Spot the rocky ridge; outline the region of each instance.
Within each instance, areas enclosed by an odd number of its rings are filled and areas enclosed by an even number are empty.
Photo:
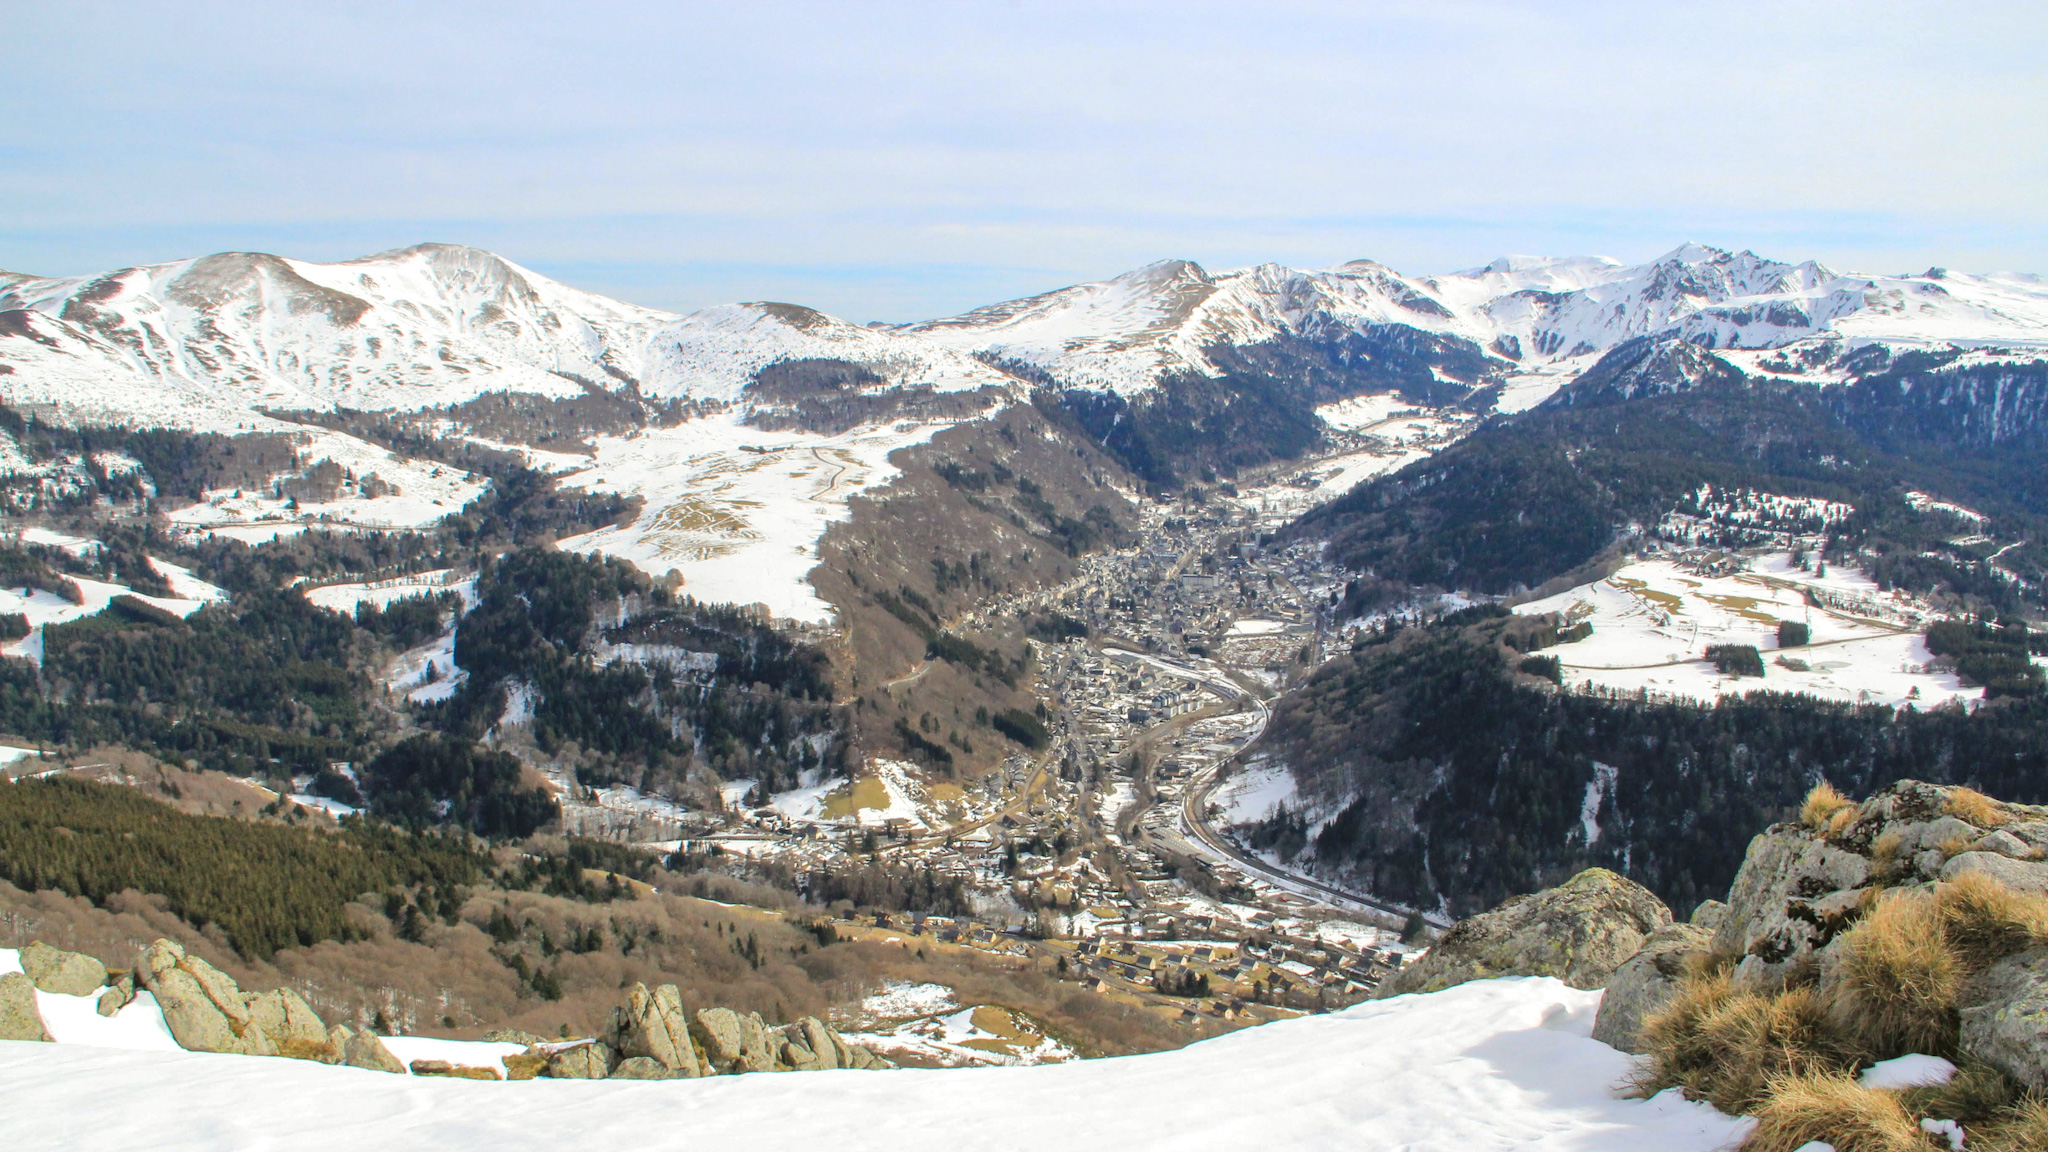
[[[376,1034],[342,1025],[327,1026],[304,998],[290,988],[255,994],[241,989],[231,977],[167,938],[148,945],[133,972],[111,972],[97,959],[35,942],[20,951],[22,972],[0,976],[0,1040],[51,1041],[36,1000],[36,992],[80,996],[98,995],[98,1012],[110,1017],[132,1002],[139,987],[152,995],[174,1040],[189,1051],[294,1058],[392,1073],[479,1079],[679,1079],[739,1073],[889,1068],[895,1065],[865,1048],[849,1044],[834,1030],[813,1016],[780,1026],[768,1025],[759,1014],[714,1007],[688,1012],[675,985],[632,985],[600,1037],[552,1041],[526,1033],[494,1032],[485,1039],[525,1043],[527,1051],[505,1058],[504,1069],[434,1060],[400,1061]]]

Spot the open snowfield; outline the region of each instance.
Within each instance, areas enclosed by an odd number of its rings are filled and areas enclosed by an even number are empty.
[[[1599,992],[1579,992],[1548,978],[1513,978],[1470,983],[1444,992],[1371,1002],[1337,1013],[1269,1024],[1159,1055],[1017,1067],[751,1075],[678,1082],[534,1081],[514,1084],[406,1077],[278,1059],[21,1043],[0,1043],[0,1101],[12,1150],[154,1150],[430,1148],[510,1152],[578,1147],[686,1148],[803,1144],[894,1152],[955,1152],[959,1149],[1343,1149],[1347,1152],[1707,1152],[1733,1146],[1748,1125],[1667,1093],[1648,1101],[1621,1099],[1613,1088],[1629,1070],[1630,1058],[1589,1038]]]
[[[451,569],[440,569],[370,582],[343,583],[305,588],[303,594],[313,605],[346,615],[353,615],[358,604],[368,602],[382,609],[399,600],[452,592],[460,596],[465,610],[474,606],[477,599],[475,577],[461,578]]]
[[[595,466],[562,479],[564,487],[642,496],[647,505],[633,523],[561,540],[563,550],[617,556],[656,576],[675,570],[684,578],[683,593],[707,602],[767,605],[775,615],[822,623],[831,620],[832,608],[816,596],[806,577],[817,562],[816,544],[830,524],[847,518],[849,498],[891,481],[899,472],[887,459],[894,450],[925,441],[948,425],[910,423],[861,427],[830,437],[801,432],[766,432],[740,423],[738,414],[722,414],[621,438],[599,438]]]
[[[1585,639],[1542,650],[1560,659],[1567,683],[1704,699],[1761,689],[1808,693],[1827,699],[1929,707],[1953,700],[1980,700],[1982,689],[1965,687],[1953,673],[1928,670],[1933,658],[1920,633],[1928,614],[1910,597],[1884,592],[1859,572],[1838,566],[1823,577],[1792,567],[1787,553],[1758,557],[1748,570],[1720,576],[1701,575],[1668,558],[1634,560],[1608,578],[1515,607],[1518,614],[1561,612],[1571,621],[1590,620],[1594,633]],[[1762,653],[1767,670],[1763,680],[1723,676],[1702,658],[1706,647],[1715,644],[1752,645]],[[1780,620],[1809,624],[1811,644],[1777,651],[1776,629]],[[1780,658],[1808,665],[1803,671],[1778,663]],[[1808,604],[1809,591],[1820,603]]]

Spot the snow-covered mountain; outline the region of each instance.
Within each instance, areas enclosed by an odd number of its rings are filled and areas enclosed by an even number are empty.
[[[1406,328],[1441,338],[1444,354],[1459,350],[1484,361],[1479,372],[1437,363],[1435,371],[1475,383],[1531,381],[1540,392],[1516,407],[1536,401],[1622,343],[1638,337],[1668,335],[1713,349],[1775,349],[1806,340],[2012,346],[2048,351],[2048,281],[2022,274],[1969,275],[1938,269],[1906,276],[1843,274],[1812,261],[1790,264],[1688,243],[1646,264],[1628,267],[1604,258],[1504,257],[1485,266],[1442,276],[1408,277],[1372,261],[1354,261],[1326,271],[1302,271],[1271,265],[1213,275],[1189,261],[1164,261],[1112,279],[977,309],[956,317],[907,325],[902,329],[969,352],[1027,368],[1065,386],[1137,394],[1176,374],[1217,375],[1220,351],[1288,341],[1330,344],[1345,336],[1383,340],[1390,329]]]
[[[678,317],[569,288],[479,249],[429,244],[331,265],[239,252],[61,280],[0,272],[0,392],[12,405],[49,405],[74,420],[232,428],[262,427],[261,411],[318,409],[418,410],[508,391],[557,397],[638,388],[645,397],[736,401],[748,388],[869,392],[909,388],[941,393],[1046,386],[1139,396],[1172,379],[1313,364],[1341,390],[1384,387],[1390,373],[1441,382],[1453,395],[1496,384],[1503,409],[1533,405],[1629,339],[1666,336],[1714,350],[1770,350],[1815,341],[1833,350],[1794,358],[1803,370],[1821,371],[1846,349],[1873,343],[2048,348],[2048,281],[2022,274],[1854,275],[1688,243],[1643,266],[1600,258],[1506,257],[1464,272],[1415,278],[1365,259],[1309,272],[1270,264],[1215,275],[1186,260],[1163,261],[1114,278],[893,328],[862,327],[795,304],[732,304]]]
[[[447,245],[422,245],[338,264],[317,264],[262,254],[228,253],[74,279],[15,277],[0,283],[0,367],[10,403],[56,405],[76,419],[191,427],[244,426],[255,411],[345,408],[384,410],[445,406],[496,391],[575,396],[587,386],[617,388],[637,370],[648,344],[675,317],[566,287],[484,251]]]

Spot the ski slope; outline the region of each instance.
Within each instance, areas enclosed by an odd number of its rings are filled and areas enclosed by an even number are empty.
[[[1010,1067],[766,1074],[661,1082],[538,1080],[513,1084],[408,1077],[287,1060],[61,1044],[0,1043],[0,1113],[7,1115],[10,1150],[191,1152],[286,1147],[299,1152],[387,1147],[552,1152],[565,1147],[822,1146],[907,1152],[1068,1148],[1241,1152],[1246,1148],[1344,1149],[1348,1152],[1708,1152],[1735,1145],[1749,1125],[1667,1092],[1650,1100],[1622,1099],[1616,1090],[1632,1059],[1589,1038],[1598,996],[1546,978],[1507,978],[1256,1027],[1174,1051],[1143,1056]]]

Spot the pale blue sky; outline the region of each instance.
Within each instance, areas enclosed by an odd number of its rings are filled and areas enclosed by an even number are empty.
[[[1219,269],[1266,261],[1318,267],[1367,256],[1411,272],[1451,271],[1509,251],[1647,258],[1688,239],[1874,271],[2048,269],[2048,6],[2034,4],[1566,3],[769,3],[755,4],[0,2],[0,66],[14,95],[0,124],[0,269],[66,275],[237,248],[332,260],[429,239],[475,244],[582,287],[677,311],[740,298],[797,300],[858,320],[936,316],[1180,255]]]

